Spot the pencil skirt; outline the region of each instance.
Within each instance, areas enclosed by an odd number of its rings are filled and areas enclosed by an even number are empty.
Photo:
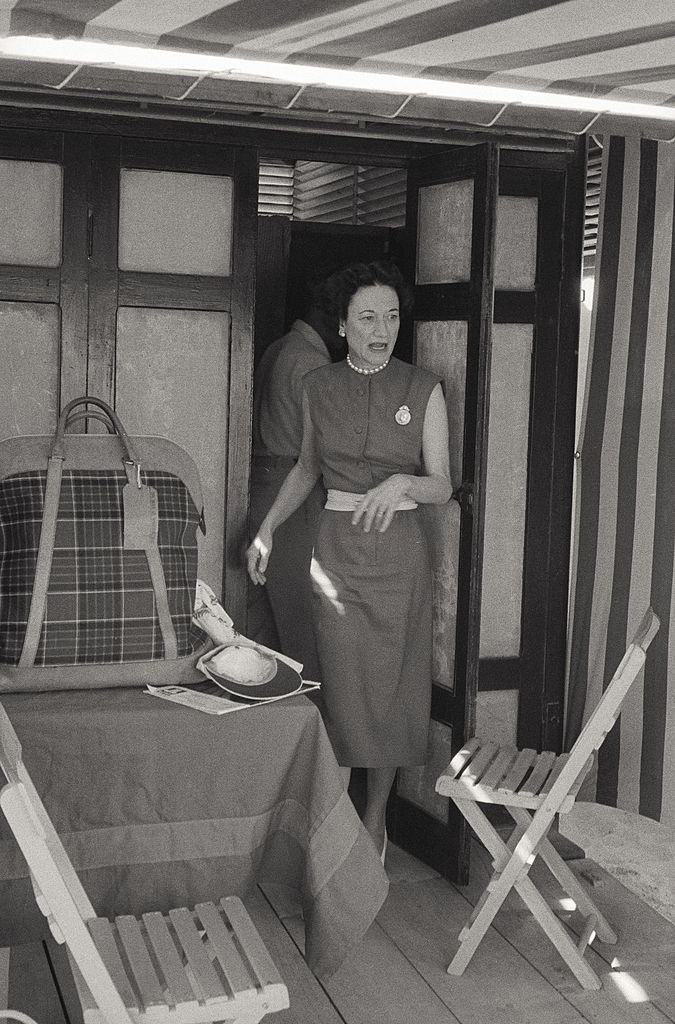
[[[312,562],[313,608],[321,672],[324,720],[339,763],[345,766],[375,767],[420,765],[425,763],[430,715],[432,619],[430,565],[426,538],[417,510],[397,512],[390,527],[383,533],[373,529],[366,534],[361,524],[351,525],[351,513],[323,510]]]

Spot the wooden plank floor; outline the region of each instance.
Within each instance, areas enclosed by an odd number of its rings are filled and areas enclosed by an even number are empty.
[[[455,887],[402,851],[389,846],[387,866],[391,882],[390,894],[375,924],[337,973],[321,985],[303,962],[303,925],[292,905],[269,886],[245,901],[290,991],[290,1008],[268,1019],[283,1024],[554,1024],[674,1024],[675,1012],[675,927],[588,859],[573,862],[574,869],[593,887],[593,897],[621,936],[616,947],[597,945],[586,953],[604,983],[600,993],[582,990],[516,895],[510,895],[462,978],[450,977],[445,969],[456,947],[456,937],[489,876],[489,860],[480,848],[474,848],[470,886]],[[10,1005],[29,1013],[41,1024],[80,1024],[63,952],[37,944],[13,950],[10,962]],[[557,884],[535,865],[536,880],[554,907],[561,898]],[[579,930],[579,921],[559,908],[572,930]],[[61,995],[51,981],[55,975]]]

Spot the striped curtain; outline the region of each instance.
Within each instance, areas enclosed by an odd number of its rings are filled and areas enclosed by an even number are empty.
[[[595,291],[579,448],[571,615],[568,705],[566,743],[570,746],[607,685],[645,608],[651,603],[660,618],[661,628],[649,651],[642,678],[633,687],[620,718],[600,750],[592,798],[675,825],[675,634],[673,588],[675,500],[675,236],[673,215],[675,184],[675,145],[620,137],[606,137],[604,146]]]

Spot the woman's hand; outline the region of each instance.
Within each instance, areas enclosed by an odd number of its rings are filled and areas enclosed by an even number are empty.
[[[408,478],[402,474],[394,474],[382,483],[366,492],[360,500],[352,517],[352,524],[357,525],[362,519],[364,532],[369,532],[373,526],[380,532],[386,531],[392,521],[397,508],[401,501],[408,496],[407,492],[409,484]]]
[[[271,531],[263,524],[246,552],[247,570],[250,578],[255,585],[267,583],[265,573],[273,544]]]

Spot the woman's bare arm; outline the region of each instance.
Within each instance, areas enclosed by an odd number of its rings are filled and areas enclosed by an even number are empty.
[[[270,510],[260,526],[256,536],[246,553],[248,573],[252,581],[256,584],[265,582],[265,573],[272,548],[274,531],[281,525],[299,508],[309,495],[321,474],[315,447],[314,427],[311,418],[307,397],[303,394],[303,437],[301,451],[297,462],[287,475]]]

